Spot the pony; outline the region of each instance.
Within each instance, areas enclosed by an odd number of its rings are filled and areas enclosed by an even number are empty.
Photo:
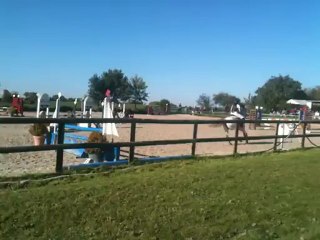
[[[223,123],[223,127],[226,134],[226,137],[229,138],[229,130],[233,130],[237,128],[236,127],[237,123],[225,123],[227,122]],[[246,143],[248,143],[248,138],[247,140],[248,135],[245,129],[245,126],[243,122],[241,122],[237,124],[239,124],[239,128],[238,128],[243,134],[243,135],[246,139]],[[225,118],[223,119],[225,120],[239,120],[239,118],[235,116],[229,116]],[[228,142],[231,144],[233,144],[230,141]]]

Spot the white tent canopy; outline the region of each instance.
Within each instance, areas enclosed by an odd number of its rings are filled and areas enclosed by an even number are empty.
[[[299,105],[308,106],[310,109],[312,105],[312,101],[305,100],[293,99],[289,99],[286,103],[295,105]]]

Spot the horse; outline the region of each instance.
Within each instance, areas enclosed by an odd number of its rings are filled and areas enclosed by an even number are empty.
[[[226,134],[226,137],[229,138],[229,130],[233,130],[237,128],[236,127],[237,123],[223,123],[223,127]],[[246,143],[248,143],[248,138],[247,140],[248,135],[245,129],[245,127],[244,123],[241,123],[241,122],[237,124],[239,124],[239,128],[238,128],[243,134],[243,135],[246,139]],[[223,119],[226,120],[238,120],[241,119],[235,116],[229,116]],[[231,144],[233,144],[230,141],[228,142]]]

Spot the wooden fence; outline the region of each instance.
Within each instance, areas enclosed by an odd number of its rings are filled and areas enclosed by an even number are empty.
[[[239,123],[244,122],[239,120],[168,120],[134,119],[103,119],[99,118],[85,119],[81,119],[63,118],[59,119],[49,118],[45,119],[37,118],[15,118],[0,118],[0,124],[21,124],[44,123],[54,123],[58,124],[58,137],[57,144],[37,146],[16,146],[0,147],[0,153],[13,153],[22,152],[41,151],[56,150],[56,172],[60,174],[63,170],[63,150],[66,149],[93,148],[103,148],[107,146],[126,147],[130,147],[128,162],[134,161],[135,147],[142,146],[163,145],[184,144],[191,143],[191,155],[195,157],[196,147],[196,143],[215,142],[234,142],[233,147],[233,154],[237,154],[238,142],[246,139],[246,138],[238,136],[239,127]],[[86,143],[64,144],[65,124],[75,124],[78,123],[131,123],[130,142],[99,143]],[[136,131],[136,124],[189,124],[193,125],[193,139],[164,140],[146,141],[135,141]],[[320,137],[320,134],[306,134],[306,128],[308,124],[316,123],[319,124],[319,121],[288,121],[278,120],[268,121],[262,120],[258,121],[250,120],[246,120],[245,123],[271,123],[276,124],[275,133],[274,135],[261,136],[251,136],[247,138],[249,140],[253,140],[274,139],[273,151],[277,150],[278,139],[287,137],[287,135],[277,135],[277,130],[280,123],[289,123],[302,124],[303,133],[289,136],[289,138],[302,138],[301,144],[301,148],[305,148],[305,141],[306,137]],[[236,123],[235,137],[225,138],[197,138],[198,125],[203,124],[222,124],[224,123]]]

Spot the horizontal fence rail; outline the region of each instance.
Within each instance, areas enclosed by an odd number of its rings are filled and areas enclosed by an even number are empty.
[[[292,120],[222,120],[170,120],[148,119],[112,119],[104,118],[106,119],[98,118],[83,119],[61,118],[30,118],[12,117],[10,118],[6,117],[4,118],[0,118],[0,124],[21,124],[44,123],[62,123],[66,124],[79,123],[132,123],[155,124],[196,124],[194,123],[201,124],[214,124],[233,123],[237,123],[241,122],[248,123],[255,123],[259,124],[264,123],[299,123],[303,124],[304,123],[309,124],[316,123],[320,124],[320,120],[310,120],[306,121]]]
[[[0,118],[0,124],[24,124],[41,123],[48,124],[53,123],[58,125],[57,144],[37,146],[12,146],[0,147],[0,153],[13,153],[39,151],[49,151],[54,150],[57,152],[56,163],[56,172],[62,172],[63,166],[63,150],[68,149],[95,148],[99,148],[103,149],[111,146],[118,147],[129,147],[129,162],[134,159],[134,155],[135,147],[161,145],[192,144],[191,149],[191,155],[195,157],[196,143],[223,142],[234,142],[234,154],[237,154],[237,149],[238,141],[249,140],[259,140],[274,139],[274,147],[271,149],[276,150],[277,143],[278,139],[293,138],[302,138],[301,147],[304,147],[306,137],[320,137],[320,134],[306,134],[306,125],[314,123],[320,124],[319,120],[304,121],[292,120],[209,120],[166,120],[144,119],[103,119],[99,118],[83,119],[62,118],[58,119],[52,118],[32,118],[7,117],[3,118]],[[68,128],[67,124],[75,124],[78,123],[126,123],[131,124],[130,133],[130,142],[94,143],[83,143],[63,144],[65,135],[65,130]],[[194,126],[192,138],[188,139],[165,140],[143,141],[135,141],[136,131],[136,124],[189,124]],[[197,138],[198,126],[200,124],[224,124],[226,123],[236,123],[237,127],[235,133],[235,137],[201,138]],[[262,124],[260,123],[276,124],[275,131],[276,131],[275,135],[240,137],[238,136],[239,124],[242,123],[249,123]],[[277,135],[277,129],[280,123],[295,124],[301,124],[303,127],[303,134],[285,135]]]
[[[100,143],[85,143],[63,144],[46,145],[38,146],[18,146],[4,147],[0,147],[0,153],[11,153],[24,152],[41,151],[60,150],[69,149],[92,148],[105,148],[109,146],[122,147],[140,147],[144,146],[167,145],[184,144],[195,143],[218,142],[241,141],[246,140],[260,140],[275,139],[275,135],[270,135],[268,136],[252,136],[247,138],[243,137],[213,138],[208,138],[188,139],[166,140],[149,141],[129,142]],[[306,135],[300,134],[298,135],[293,135],[287,138],[301,138]],[[308,137],[320,137],[320,134],[309,134]],[[277,135],[278,139],[287,137],[287,135]]]

